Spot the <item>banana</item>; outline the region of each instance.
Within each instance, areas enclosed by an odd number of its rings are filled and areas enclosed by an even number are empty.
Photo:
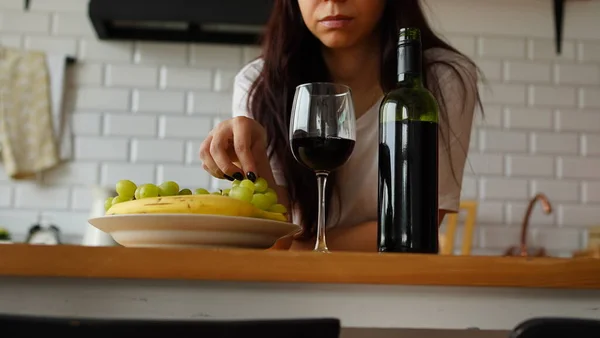
[[[157,213],[170,214],[178,213],[200,214],[249,217],[260,218],[286,222],[288,221],[284,214],[264,211],[257,208],[250,203],[225,196],[215,195],[180,195],[174,196],[158,197],[127,201],[112,205],[105,214],[110,215],[141,214]]]

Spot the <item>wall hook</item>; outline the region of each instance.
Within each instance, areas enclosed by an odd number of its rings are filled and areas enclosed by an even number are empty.
[[[555,36],[556,52],[559,56],[562,52],[562,42],[563,36],[564,20],[565,0],[554,0],[554,14],[555,32]]]

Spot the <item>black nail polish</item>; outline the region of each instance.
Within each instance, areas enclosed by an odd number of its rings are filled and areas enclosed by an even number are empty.
[[[247,174],[247,178],[253,182],[255,182],[257,177],[256,176],[253,172],[248,172]]]
[[[242,181],[244,178],[243,174],[239,172],[237,172],[233,174],[233,178],[235,178],[237,180]]]
[[[232,181],[234,181],[234,178],[228,175],[224,174],[224,176],[227,180]]]

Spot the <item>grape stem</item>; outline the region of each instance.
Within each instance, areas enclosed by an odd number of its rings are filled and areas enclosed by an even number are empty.
[[[319,172],[316,173],[318,188],[318,198],[319,202],[318,211],[317,236],[314,251],[325,253],[329,252],[326,242],[326,229],[325,222],[326,224],[325,213],[326,208],[325,193],[326,185],[328,176],[328,172]]]

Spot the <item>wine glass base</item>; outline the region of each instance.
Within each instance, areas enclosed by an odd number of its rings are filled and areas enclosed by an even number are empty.
[[[327,248],[316,248],[312,250],[314,251],[312,252],[325,253],[331,253],[331,251]]]

